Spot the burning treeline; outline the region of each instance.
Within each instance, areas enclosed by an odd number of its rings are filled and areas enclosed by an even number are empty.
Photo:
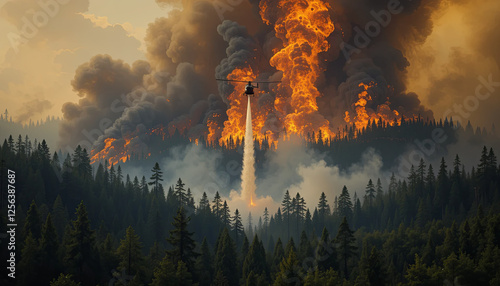
[[[305,137],[315,133],[324,143],[334,139],[346,125],[363,128],[371,121],[383,120],[391,124],[397,124],[401,117],[414,118],[418,116],[432,118],[432,112],[422,106],[416,94],[406,92],[404,70],[408,64],[399,41],[394,41],[400,31],[396,29],[388,29],[372,40],[373,44],[348,59],[343,57],[339,43],[352,41],[354,28],[369,20],[370,13],[359,11],[342,2],[316,0],[312,1],[281,0],[277,3],[267,0],[244,2],[223,15],[229,19],[238,19],[242,24],[229,20],[220,21],[215,10],[217,3],[212,1],[183,1],[183,7],[150,24],[146,38],[148,62],[140,61],[131,67],[105,56],[97,56],[78,69],[72,86],[87,99],[77,104],[66,104],[63,110],[67,119],[61,133],[66,140],[75,142],[80,135],[70,136],[73,131],[100,126],[94,117],[111,119],[112,125],[104,129],[93,146],[92,161],[108,159],[110,163],[125,162],[132,152],[149,155],[148,136],[155,134],[165,138],[179,133],[195,142],[201,138],[212,144],[225,145],[230,140],[242,140],[245,133],[246,98],[243,94],[244,83],[215,83],[215,77],[239,80],[282,80],[278,83],[261,85],[252,99],[253,136],[257,141],[277,144],[279,139],[295,133]],[[129,99],[121,112],[113,113],[104,105],[98,106],[99,114],[84,112],[100,104],[99,96],[111,99],[118,96],[113,83],[137,81],[142,78],[142,83],[129,90],[125,98]],[[394,25],[409,25],[404,14],[399,18],[393,17]],[[421,10],[413,4],[408,16]],[[359,5],[373,6],[367,1],[360,1]],[[108,85],[106,89],[97,89],[103,85]],[[93,80],[95,88],[88,85]]]

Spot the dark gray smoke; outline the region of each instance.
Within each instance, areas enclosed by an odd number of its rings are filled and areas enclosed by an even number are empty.
[[[115,104],[121,102],[123,96],[130,92],[134,88],[142,84],[142,77],[149,72],[149,63],[142,61],[137,61],[132,67],[120,60],[115,60],[107,55],[97,55],[78,68],[72,83],[73,88],[77,93],[80,98],[78,103],[69,102],[64,104],[62,108],[64,119],[60,127],[60,141],[63,147],[79,144],[84,145],[89,148],[98,137],[121,116],[120,104]]]
[[[167,17],[158,19],[149,25],[146,37],[148,63],[142,62],[133,65],[146,66],[138,73],[117,63],[108,56],[99,56],[82,65],[77,71],[73,84],[75,89],[82,98],[78,104],[66,103],[63,108],[65,122],[60,131],[62,144],[76,145],[85,140],[93,142],[100,135],[96,143],[97,149],[103,148],[105,138],[121,138],[126,136],[141,135],[153,127],[163,125],[170,133],[177,129],[184,131],[191,136],[202,136],[206,131],[206,117],[213,112],[224,112],[226,108],[216,96],[210,94],[216,94],[216,84],[213,76],[215,68],[224,56],[225,42],[216,31],[220,21],[210,1],[196,1],[195,5],[187,1],[182,10],[173,10]],[[98,62],[104,58],[108,59],[108,68]],[[86,134],[90,131],[93,136],[91,141]],[[104,120],[108,124],[99,124]]]
[[[216,69],[215,74],[218,79],[226,79],[228,75],[236,68],[242,68],[249,65],[253,68],[256,68],[255,63],[252,58],[256,51],[257,47],[248,34],[247,29],[235,22],[226,20],[217,27],[218,32],[227,43],[226,54],[227,57],[222,60]],[[219,82],[219,91],[221,95],[223,95],[224,100],[228,105],[229,103],[226,96],[233,92],[233,86],[225,82]]]
[[[172,11],[166,17],[157,19],[149,25],[146,37],[148,63],[141,62],[127,69],[116,64],[117,71],[109,74],[118,77],[107,82],[109,88],[103,91],[94,86],[93,79],[89,74],[86,90],[85,77],[80,75],[95,59],[79,68],[76,76],[82,83],[74,87],[83,98],[78,104],[67,103],[64,108],[66,122],[61,131],[63,143],[76,143],[83,138],[80,131],[99,128],[99,119],[108,117],[112,123],[107,126],[96,144],[97,148],[102,147],[105,137],[119,138],[146,131],[159,125],[167,127],[170,133],[176,128],[193,138],[207,134],[207,120],[215,120],[220,128],[226,119],[227,97],[234,89],[231,84],[216,83],[215,78],[225,78],[235,68],[250,65],[261,79],[280,80],[280,75],[268,63],[274,49],[281,47],[281,41],[275,37],[273,27],[265,25],[258,14],[258,1],[244,1],[237,5],[233,5],[222,16],[227,20],[222,20],[216,1],[172,1],[156,0],[159,4],[171,7],[182,5],[182,9]],[[376,20],[373,14],[387,9],[389,1],[344,0],[331,2],[331,16],[336,28],[329,38],[330,50],[322,55],[325,64],[324,71],[317,84],[322,97],[318,99],[321,113],[335,128],[343,124],[344,111],[352,111],[360,91],[359,84],[373,82],[377,85],[368,91],[373,100],[367,108],[380,112],[378,105],[385,104],[409,118],[418,114],[424,117],[433,118],[433,112],[424,107],[416,94],[407,89],[407,70],[410,64],[407,55],[413,46],[423,43],[432,31],[432,12],[440,7],[442,0],[400,1],[401,12],[391,15],[390,21],[374,36],[369,38],[369,43],[364,47],[357,47],[355,41],[357,31],[364,31],[366,24]],[[258,100],[259,107],[269,110],[264,130],[280,131],[281,124],[273,109],[274,95],[273,91],[265,90]],[[114,99],[121,99],[122,95],[128,99],[123,110],[114,114],[109,108]],[[341,48],[343,42],[360,50],[346,58]],[[100,76],[97,82],[104,81],[106,77]]]

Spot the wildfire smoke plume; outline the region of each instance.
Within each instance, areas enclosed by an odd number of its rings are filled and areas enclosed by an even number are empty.
[[[78,130],[100,130],[102,135],[96,135],[91,156],[93,163],[105,159],[112,163],[129,161],[132,154],[148,154],[156,150],[149,137],[168,139],[174,133],[180,133],[193,143],[202,138],[210,144],[229,146],[245,138],[245,120],[244,83],[216,83],[215,78],[271,81],[282,80],[279,84],[260,86],[251,102],[252,138],[261,143],[277,144],[279,138],[294,134],[302,136],[314,135],[313,140],[321,139],[326,143],[343,134],[335,132],[346,125],[354,125],[358,129],[366,127],[369,122],[377,122],[381,119],[390,124],[397,124],[402,116],[433,118],[433,113],[421,105],[417,95],[406,90],[405,69],[409,64],[405,57],[406,47],[417,40],[410,37],[407,44],[401,45],[401,31],[415,24],[407,19],[417,19],[424,27],[430,23],[428,16],[422,14],[427,4],[411,2],[416,6],[404,11],[413,17],[402,14],[392,20],[391,27],[381,31],[380,37],[373,38],[368,47],[348,61],[342,57],[340,42],[353,43],[354,27],[363,26],[372,19],[365,13],[342,2],[335,3],[324,0],[312,0],[246,1],[223,16],[228,20],[221,21],[213,7],[213,0],[202,0],[193,5],[183,1],[183,9],[176,9],[167,16],[156,20],[149,26],[146,39],[148,61],[138,61],[130,65],[106,55],[95,56],[78,69],[72,85],[82,99],[79,103],[69,103],[64,106],[65,121],[61,130],[62,144],[75,144],[87,138],[78,134]],[[128,100],[126,105],[117,109],[113,104],[118,99],[121,103],[123,94]],[[374,4],[367,0],[361,0],[360,6],[375,10]],[[100,118],[109,118],[111,126],[101,129]]]

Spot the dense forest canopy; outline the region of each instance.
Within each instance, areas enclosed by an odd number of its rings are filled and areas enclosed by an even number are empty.
[[[51,151],[44,140],[34,143],[28,137],[14,140],[12,136],[1,145],[2,175],[9,169],[16,171],[17,271],[17,285],[105,285],[109,283],[133,285],[165,285],[166,281],[175,281],[176,285],[369,285],[394,285],[400,283],[415,285],[442,285],[445,281],[466,284],[497,285],[500,281],[496,268],[500,270],[500,170],[494,150],[487,147],[477,150],[479,164],[466,170],[458,154],[451,163],[443,158],[437,167],[422,161],[411,168],[406,178],[398,179],[393,175],[385,189],[378,177],[367,181],[365,192],[351,192],[348,186],[331,186],[343,189],[339,196],[329,196],[330,190],[322,190],[317,202],[306,202],[301,194],[286,191],[278,209],[267,209],[262,213],[243,214],[217,192],[213,197],[194,198],[190,188],[180,177],[173,186],[163,186],[163,172],[158,163],[152,164],[150,173],[132,178],[123,172],[120,165],[99,164],[93,173],[88,151],[80,146],[66,156]],[[6,231],[6,213],[2,212],[2,233]],[[6,209],[7,202],[2,194],[2,210]],[[7,248],[2,248],[2,255],[7,255]]]

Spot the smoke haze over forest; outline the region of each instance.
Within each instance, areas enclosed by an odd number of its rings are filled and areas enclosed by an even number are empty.
[[[142,30],[127,22],[113,21],[111,14],[106,17],[92,13],[105,10],[90,1],[79,1],[60,6],[59,12],[34,37],[22,45],[1,48],[6,64],[0,70],[2,77],[0,96],[7,98],[9,94],[21,93],[22,113],[10,99],[4,103],[16,111],[15,120],[21,122],[47,113],[63,115],[59,128],[59,144],[52,149],[67,152],[79,144],[96,153],[112,147],[115,152],[149,152],[152,148],[148,139],[151,134],[173,135],[176,131],[193,140],[208,137],[215,141],[229,134],[239,135],[245,121],[237,118],[246,110],[239,107],[240,86],[217,82],[215,78],[250,76],[262,80],[284,80],[279,84],[264,85],[252,104],[254,112],[254,136],[267,136],[275,141],[297,121],[303,126],[302,137],[311,131],[327,133],[331,138],[346,125],[365,124],[367,119],[383,118],[389,122],[406,118],[440,119],[451,117],[465,126],[470,119],[473,125],[492,129],[492,124],[500,124],[494,107],[499,106],[496,80],[500,79],[498,59],[499,30],[494,19],[499,3],[491,0],[476,8],[473,1],[424,0],[420,1],[319,1],[316,18],[326,19],[321,23],[311,23],[329,31],[324,35],[318,35],[308,26],[300,25],[286,37],[279,28],[286,20],[287,8],[266,7],[266,1],[237,1],[232,4],[222,1],[156,1],[157,7],[147,3],[147,9],[158,11],[151,17],[140,15]],[[365,149],[347,165],[340,167],[324,158],[325,154],[297,144],[282,142],[276,152],[267,156],[257,179],[257,193],[267,194],[276,199],[287,189],[295,190],[332,188],[340,192],[342,181],[361,191],[369,178],[387,180],[391,172],[397,172],[401,163],[394,161],[384,165],[377,150]],[[205,170],[220,170],[220,152],[195,146],[169,150],[163,165],[171,183],[178,177],[194,177],[192,187],[200,192],[206,187],[205,176],[196,175]],[[301,34],[318,41],[316,45],[303,45],[294,50],[294,71],[314,72],[312,85],[308,87],[318,109],[299,115],[294,97],[297,76],[279,67],[287,62],[272,57]],[[24,11],[41,9],[35,2],[24,1],[8,1],[0,10],[5,25],[23,28]],[[464,135],[456,141],[445,142],[449,147],[448,157],[478,143]],[[238,188],[238,177],[223,186],[225,192]],[[474,153],[463,161],[471,166],[478,162]],[[416,146],[409,144],[408,150],[399,154],[403,161]],[[302,63],[300,55],[313,54],[311,62]],[[489,92],[491,96],[476,96],[476,90],[482,85],[481,92]],[[60,27],[73,26],[76,32],[71,35]],[[138,171],[130,166],[132,173],[147,173],[148,165]],[[435,154],[426,160],[436,162],[440,159]],[[39,93],[25,92],[28,87]],[[36,52],[40,54],[37,60],[32,60]],[[57,85],[43,84],[58,81]],[[278,183],[273,177],[283,178]]]

